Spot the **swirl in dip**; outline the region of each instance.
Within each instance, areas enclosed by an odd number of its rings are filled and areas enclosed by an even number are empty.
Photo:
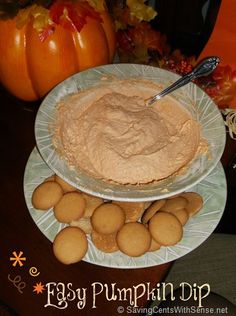
[[[58,103],[53,140],[55,146],[60,155],[65,158],[71,167],[81,169],[93,176],[108,181],[112,181],[122,184],[143,184],[167,178],[186,166],[195,156],[198,150],[200,139],[200,128],[198,123],[193,119],[191,115],[180,103],[170,96],[166,96],[150,107],[145,106],[145,99],[155,94],[160,90],[160,86],[153,82],[138,80],[113,80],[70,96]]]

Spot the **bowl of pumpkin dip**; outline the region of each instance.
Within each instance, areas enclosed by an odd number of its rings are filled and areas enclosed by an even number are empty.
[[[145,106],[145,99],[157,93],[178,79],[179,76],[168,71],[151,66],[131,64],[114,64],[93,68],[74,75],[64,81],[54,88],[43,101],[37,114],[35,125],[35,133],[38,150],[45,161],[52,170],[66,181],[80,190],[109,200],[132,201],[151,201],[171,196],[189,189],[205,178],[214,168],[219,161],[223,152],[225,144],[225,129],[223,120],[220,112],[214,103],[202,90],[192,83],[161,99],[150,107]]]

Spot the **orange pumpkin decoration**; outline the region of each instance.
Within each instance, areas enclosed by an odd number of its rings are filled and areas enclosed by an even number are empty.
[[[97,20],[90,16],[86,16],[86,21],[80,32],[65,27],[59,24],[54,24],[53,31],[42,41],[37,31],[33,26],[33,22],[30,18],[24,26],[20,28],[16,28],[17,19],[17,15],[14,19],[0,20],[0,81],[12,94],[21,99],[28,101],[36,100],[42,97],[57,84],[69,76],[77,72],[96,66],[112,62],[115,52],[115,32],[113,27],[113,23],[107,11],[99,12],[100,20]],[[79,1],[77,5],[79,7]]]

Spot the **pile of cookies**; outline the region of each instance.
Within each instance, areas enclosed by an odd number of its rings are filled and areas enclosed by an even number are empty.
[[[53,243],[53,250],[54,254],[59,261],[65,264],[71,264],[79,261],[86,255],[88,248],[88,241],[87,236],[90,236],[93,243],[99,250],[107,253],[111,253],[119,250],[125,254],[132,257],[138,257],[150,251],[156,251],[162,246],[169,246],[174,245],[182,239],[183,233],[183,226],[187,223],[188,219],[199,211],[203,205],[203,199],[198,193],[192,192],[185,192],[173,197],[152,202],[133,202],[105,201],[101,198],[90,195],[80,191],[66,182],[57,175],[54,175],[48,178],[35,189],[32,196],[32,204],[36,209],[43,210],[47,210],[53,208],[54,215],[58,222],[68,224],[68,226],[60,231],[56,236]]]

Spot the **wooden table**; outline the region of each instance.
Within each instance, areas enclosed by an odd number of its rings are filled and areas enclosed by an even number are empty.
[[[23,178],[25,165],[31,152],[35,145],[34,130],[34,122],[39,102],[31,103],[23,102],[16,99],[0,87],[1,113],[0,118],[1,140],[1,210],[0,233],[0,300],[14,309],[21,316],[36,315],[118,315],[117,307],[131,305],[129,301],[115,299],[111,299],[113,283],[115,295],[117,288],[124,289],[131,288],[134,296],[136,286],[137,296],[141,294],[142,287],[148,288],[157,287],[157,283],[162,282],[171,264],[166,264],[144,269],[115,269],[102,267],[83,262],[69,266],[62,265],[53,257],[51,244],[39,230],[31,218],[25,203],[23,189]],[[229,163],[236,149],[236,142],[229,140],[222,160],[225,166]],[[86,301],[80,310],[77,305],[79,300],[74,296],[75,292],[69,291],[67,287],[70,282],[74,291],[79,288],[81,296],[84,287]],[[14,261],[10,261],[14,251],[18,254],[22,251],[22,257],[26,258],[21,267],[18,262],[14,267]],[[40,294],[35,293],[33,286],[40,283],[44,285],[53,282]],[[138,307],[147,303],[147,293],[137,300]],[[32,276],[29,271],[34,266],[40,274],[36,276]],[[65,286],[64,301],[59,305],[59,299],[63,300],[62,286]],[[95,291],[101,291],[100,295],[95,295]],[[54,285],[58,283],[58,291]],[[64,310],[57,307],[66,307]],[[4,315],[0,309],[0,315]],[[106,297],[106,286],[108,291]]]

